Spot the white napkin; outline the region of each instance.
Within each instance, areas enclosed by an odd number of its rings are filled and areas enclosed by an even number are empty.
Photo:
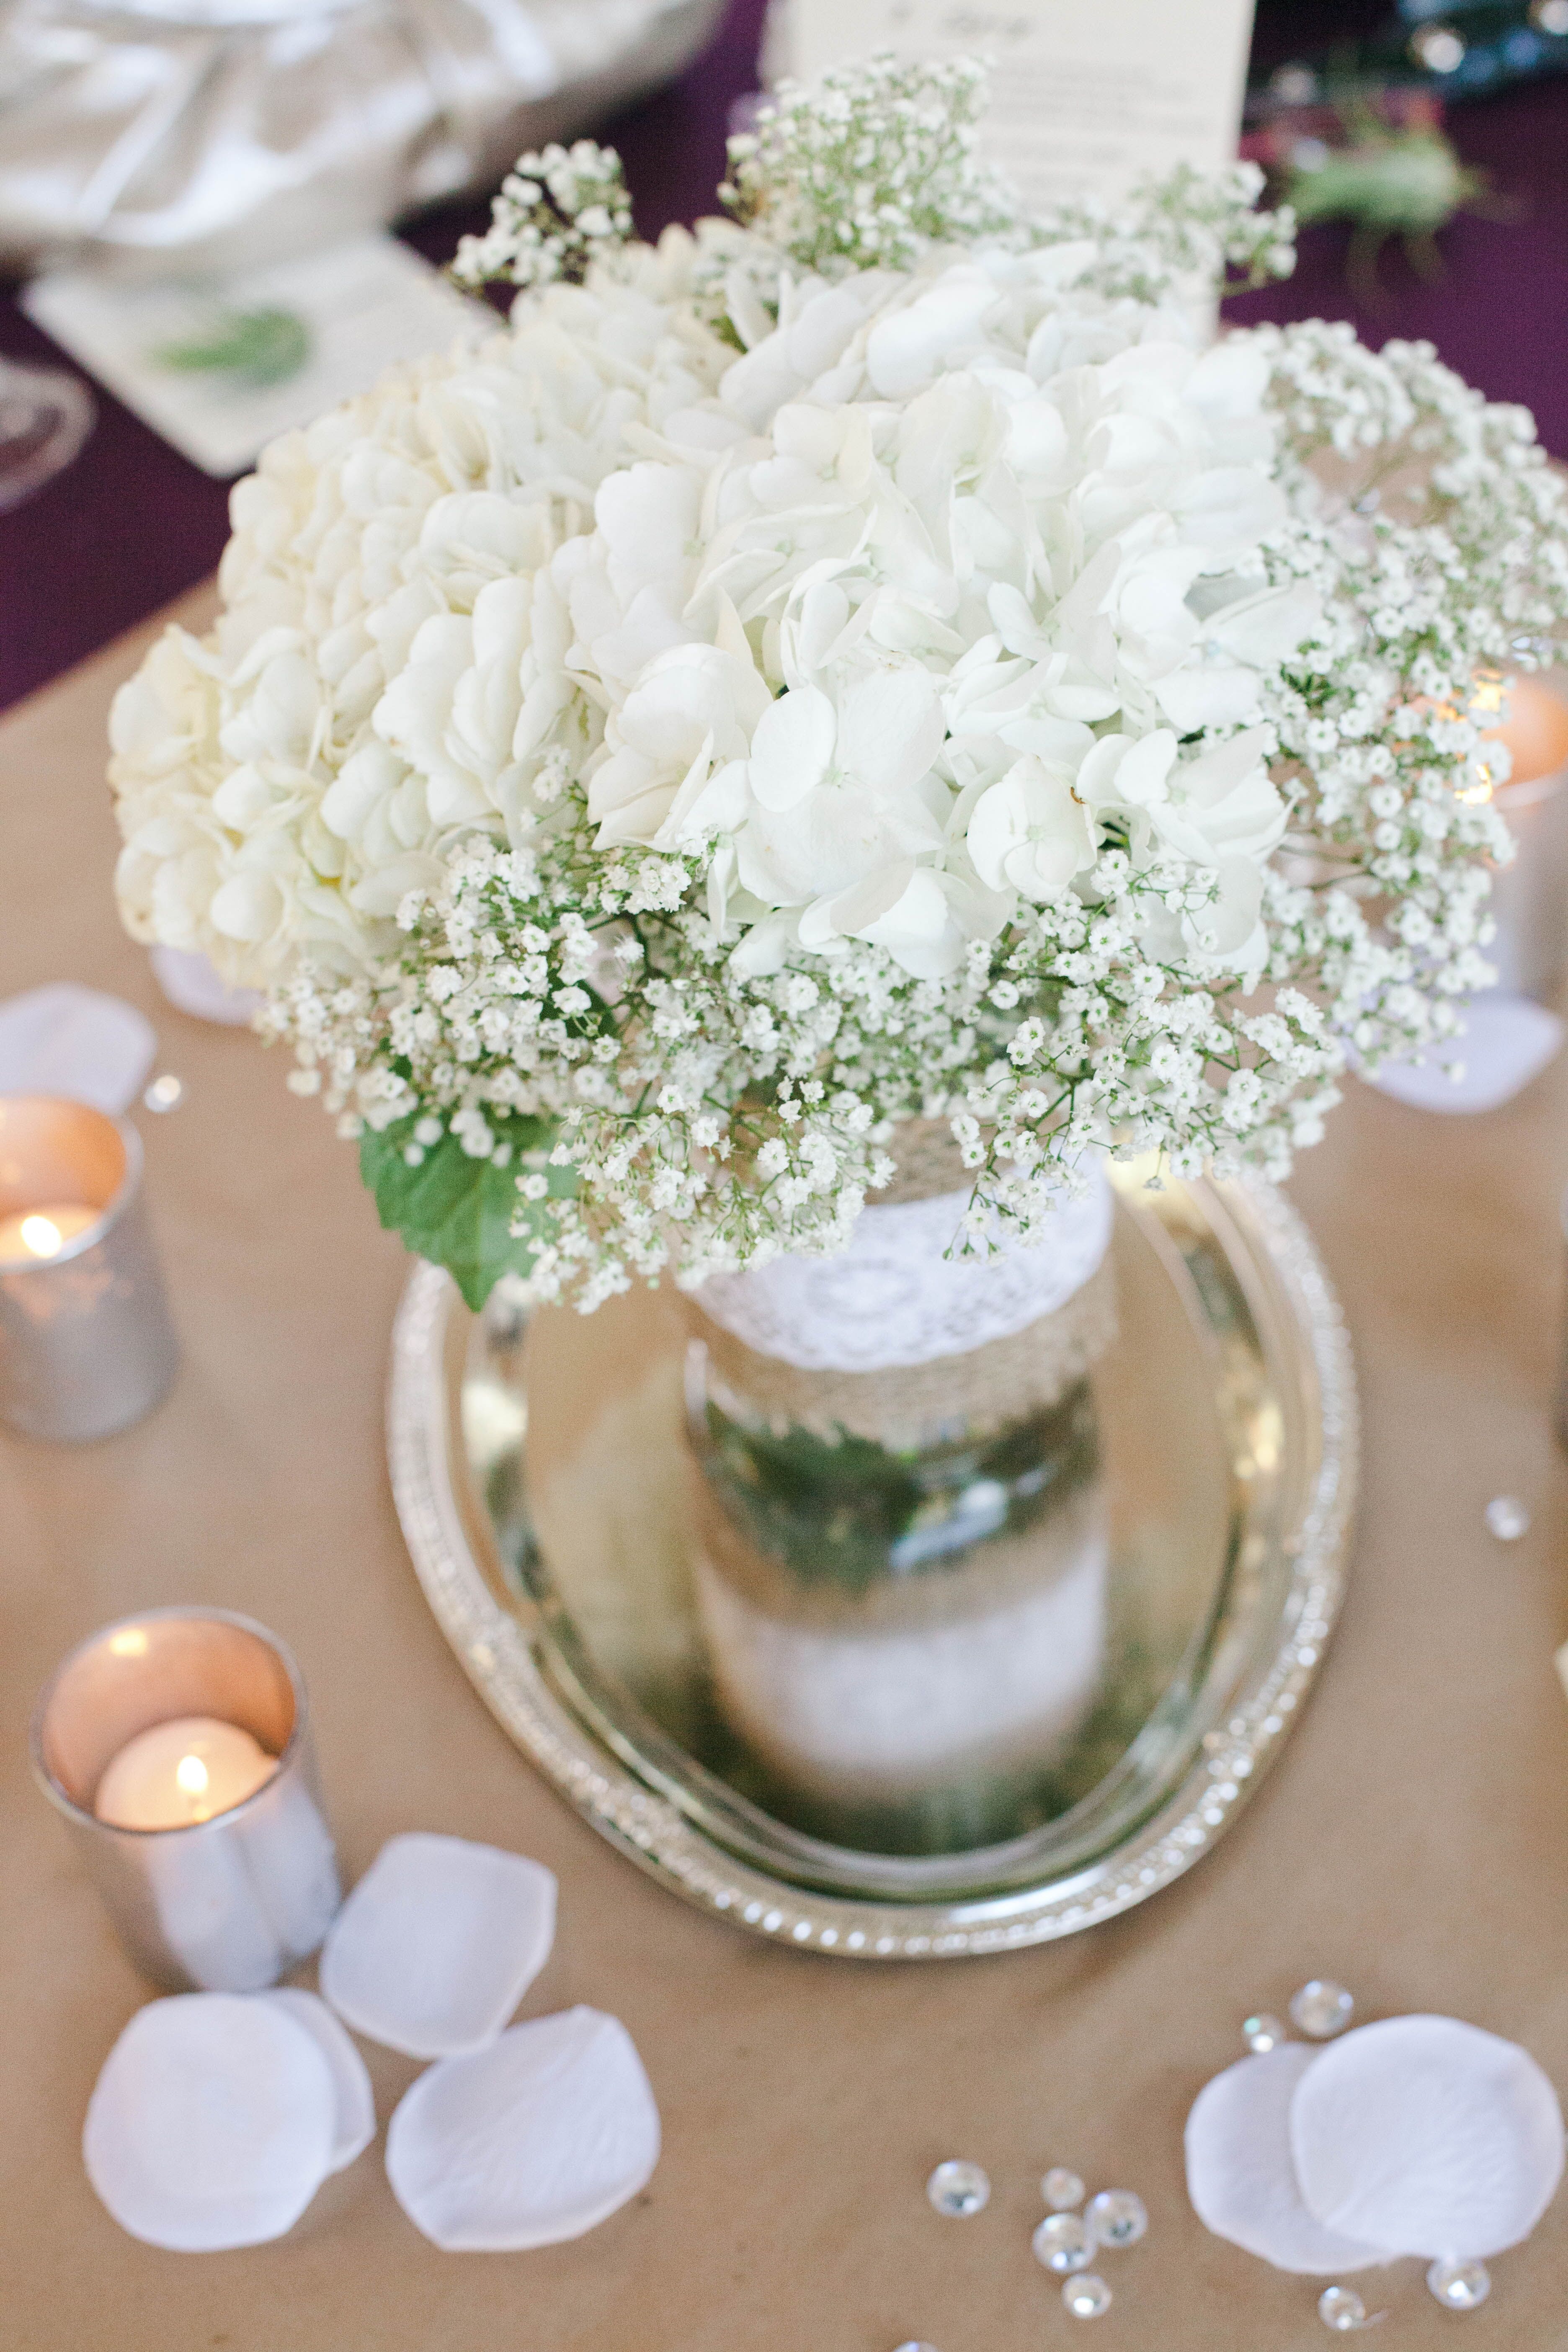
[[[247,1025],[263,1001],[260,992],[228,986],[205,955],[160,945],[150,950],[150,961],[154,975],[164,995],[176,1008],[193,1017],[225,1025]]]
[[[142,1089],[152,1066],[156,1047],[155,1032],[142,1012],[119,998],[71,982],[43,985],[0,1003],[0,1094],[46,1094],[78,1100],[111,1116],[121,1112]]]
[[[1522,1090],[1554,1057],[1564,1040],[1564,1023],[1532,1000],[1498,989],[1473,998],[1466,1011],[1466,1033],[1419,1065],[1386,1064],[1371,1082],[1378,1090],[1415,1108],[1449,1113],[1480,1113],[1499,1108]],[[1464,1074],[1457,1079],[1450,1073],[1458,1065]]]

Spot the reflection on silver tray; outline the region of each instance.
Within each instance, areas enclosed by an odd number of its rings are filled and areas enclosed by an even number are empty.
[[[762,1935],[852,1958],[943,1957],[993,1951],[1062,1937],[1124,1910],[1179,1875],[1221,1835],[1281,1743],[1323,1652],[1340,1601],[1357,1460],[1353,1371],[1337,1307],[1303,1228],[1280,1196],[1265,1186],[1173,1181],[1157,1192],[1121,1168],[1115,1252],[1121,1334],[1094,1373],[1110,1513],[1109,1643],[1098,1687],[1069,1742],[1006,1780],[975,1787],[973,1805],[864,1812],[780,1781],[724,1721],[694,1592],[691,1488],[680,1423],[683,1338],[667,1297],[639,1291],[586,1318],[551,1308],[529,1315],[500,1295],[475,1318],[438,1269],[416,1267],[397,1320],[389,1408],[390,1458],[398,1510],[420,1580],[440,1626],[508,1733],[605,1835],[683,1895]]]

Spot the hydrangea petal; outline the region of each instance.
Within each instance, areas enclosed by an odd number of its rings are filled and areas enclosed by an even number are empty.
[[[1564,2166],[1564,2124],[1556,2091],[1537,2063],[1520,2046],[1458,2019],[1415,2014],[1369,2023],[1330,2045],[1296,2090],[1289,2111],[1290,2147],[1305,2204],[1326,2227],[1352,2231],[1394,2253],[1470,2260],[1489,2257],[1527,2238],[1556,2193]]]
[[[819,688],[807,684],[795,688],[776,700],[762,717],[752,740],[749,773],[752,791],[763,808],[780,812],[791,808],[823,780],[832,758],[837,736],[837,719],[832,701]]]
[[[1194,2210],[1205,2228],[1280,2269],[1306,2276],[1353,2273],[1392,2259],[1384,2252],[1316,2221],[1302,2200],[1290,2154],[1289,2115],[1297,2087],[1321,2053],[1307,2043],[1282,2043],[1268,2053],[1245,2057],[1211,2080],[1200,2093],[1187,2118],[1184,2139],[1187,2187]]]
[[[374,2137],[376,2126],[374,2093],[368,2070],[354,2043],[333,2011],[320,1996],[301,1987],[279,1985],[254,1997],[279,2008],[310,2035],[329,2066],[334,2094],[335,2121],[328,2169],[334,2174],[352,2164]]]
[[[431,2058],[476,2051],[494,2041],[550,1954],[554,1930],[556,1884],[553,1874],[531,1860],[496,1848],[447,1836],[411,1832],[389,1840],[342,1906],[323,1946],[319,1980],[324,1997],[354,2031],[413,2056]]]
[[[205,2252],[262,2243],[285,2234],[313,2198],[331,2162],[338,2105],[328,2062],[310,2032],[279,2006],[251,1997],[192,1993],[155,2001],[133,2016],[104,2064],[89,2102],[82,2139],[89,2180],[110,2213],[128,2232],[150,2244],[180,2252]]]
[[[387,2135],[386,2168],[398,2204],[426,2236],[447,2251],[510,2252],[574,2240],[605,2220],[644,2188],[658,2162],[661,2139],[658,2108],[633,2041],[618,2020],[584,2007],[516,2026],[483,2053],[437,2063],[417,2079],[394,2113]]]

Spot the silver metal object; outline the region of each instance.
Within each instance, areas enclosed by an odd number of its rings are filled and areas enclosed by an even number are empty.
[[[491,188],[521,151],[593,126],[681,70],[712,32],[720,0],[38,0],[38,5],[0,9],[0,258],[29,268],[62,250],[90,267],[184,277],[270,263],[319,244],[324,225],[344,240],[461,190]]]
[[[76,1443],[103,1437],[142,1419],[166,1394],[177,1369],[178,1350],[142,1197],[142,1146],[133,1127],[79,1102],[47,1096],[0,1097],[0,1217],[65,1202],[98,1211],[94,1223],[35,1264],[0,1263],[0,1419],[33,1436]]]
[[[225,1611],[165,1608],[142,1612],[100,1630],[68,1656],[39,1699],[31,1730],[32,1761],[40,1787],[63,1816],[124,1945],[148,1977],[172,1990],[252,1991],[272,1983],[317,1949],[342,1900],[334,1849],[321,1795],[302,1679],[286,1646],[254,1621]],[[279,1761],[273,1775],[245,1801],[198,1824],[151,1831],[123,1829],[98,1819],[93,1797],[110,1763],[131,1740],[154,1725],[196,1715],[240,1725]]]
[[[1568,1450],[1568,1319],[1565,1319],[1563,1330],[1553,1417],[1554,1431],[1559,1444]],[[1568,1247],[1568,1190],[1564,1190],[1559,1203],[1559,1222],[1565,1247]]]
[[[679,1322],[647,1293],[586,1318],[551,1309],[533,1317],[503,1291],[476,1320],[438,1268],[415,1268],[397,1319],[389,1400],[389,1453],[398,1512],[427,1601],[467,1672],[512,1738],[610,1842],[685,1898],[763,1937],[849,1959],[934,1958],[992,1953],[1058,1938],[1121,1914],[1180,1875],[1221,1837],[1282,1745],[1320,1664],[1342,1599],[1358,1453],[1353,1369],[1338,1307],[1305,1229],[1277,1191],[1257,1184],[1172,1181],[1152,1193],[1137,1169],[1120,1169],[1116,1256],[1122,1334],[1097,1377],[1107,1429],[1115,1602],[1137,1622],[1056,1808],[1001,1843],[873,1851],[812,1832],[718,1738],[684,1543]]]
[[[1552,995],[1568,963],[1568,761],[1545,773],[1499,786],[1493,802],[1515,840],[1518,853],[1510,865],[1495,869],[1488,909],[1497,923],[1497,936],[1485,951],[1505,990],[1540,999]],[[1562,676],[1530,682],[1561,698]]]
[[[74,460],[90,431],[96,415],[93,401],[85,383],[59,369],[37,370],[0,357],[0,513],[20,503]]]

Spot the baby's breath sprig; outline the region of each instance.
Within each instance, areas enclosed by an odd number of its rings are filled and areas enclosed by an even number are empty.
[[[471,292],[495,281],[535,289],[557,282],[582,283],[592,265],[627,243],[633,229],[631,204],[617,152],[583,139],[568,149],[557,144],[521,155],[492,203],[492,226],[480,236],[463,236],[448,272],[455,283]]]
[[[1295,262],[1295,221],[1288,206],[1273,213],[1255,209],[1265,178],[1257,166],[1241,162],[1218,173],[1204,174],[1184,164],[1160,177],[1147,177],[1112,209],[1098,197],[1051,205],[1030,227],[1030,242],[1046,246],[1088,239],[1095,247],[1094,257],[1077,283],[1111,299],[1157,303],[1173,291],[1239,292],[1291,274]]]
[[[636,246],[617,157],[587,142],[524,158],[454,274],[535,289],[481,356],[434,361],[269,450],[237,500],[224,580],[233,637],[166,636],[115,706],[122,901],[136,937],[206,950],[233,981],[271,989],[267,1031],[294,1048],[292,1079],[356,1137],[383,1220],[480,1298],[503,1273],[586,1309],[640,1278],[687,1282],[846,1243],[907,1121],[946,1119],[973,1181],[963,1245],[990,1248],[996,1222],[1037,1239],[1096,1150],[1277,1180],[1319,1135],[1345,1066],[1420,1057],[1461,1031],[1465,999],[1491,982],[1489,869],[1510,850],[1494,795],[1507,759],[1489,739],[1510,677],[1568,642],[1568,498],[1521,411],[1484,403],[1419,343],[1363,351],[1348,326],[1258,327],[1190,352],[1192,299],[1287,265],[1290,219],[1252,213],[1257,174],[1176,175],[1112,210],[1085,201],[1026,218],[976,162],[979,68],[879,59],[781,99],[731,153],[731,220]]]
[[[868,268],[907,268],[928,248],[1016,232],[1021,217],[1017,198],[978,158],[978,121],[984,95],[985,70],[973,59],[906,63],[886,53],[828,73],[811,89],[786,81],[759,115],[754,131],[729,141],[730,174],[718,194],[741,224],[756,229],[796,267],[837,278]]]

